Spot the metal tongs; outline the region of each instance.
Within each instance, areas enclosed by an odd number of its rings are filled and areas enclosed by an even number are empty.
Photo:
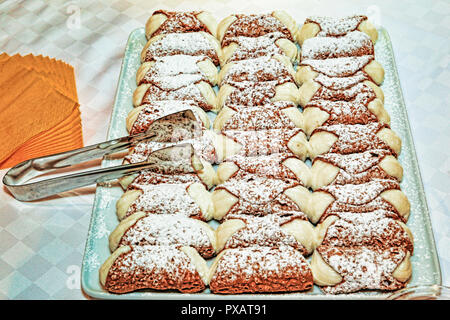
[[[47,156],[31,159],[23,162],[13,167],[7,172],[3,178],[3,183],[7,189],[11,192],[15,199],[22,201],[31,201],[45,198],[66,191],[90,185],[109,181],[144,170],[152,170],[159,171],[160,165],[158,161],[158,157],[149,157],[148,161],[103,168],[72,174],[65,175],[35,182],[30,182],[30,180],[39,176],[51,173],[63,168],[73,169],[73,166],[95,159],[104,157],[136,146],[138,143],[150,140],[159,134],[148,129],[147,132],[111,140],[82,148]],[[175,154],[179,155],[190,155],[185,160],[190,161],[194,151],[192,144],[184,143],[181,140],[179,144],[154,151],[152,155],[157,152],[166,152],[178,148],[185,149]],[[178,111],[188,115],[192,118],[193,115],[191,110]],[[158,119],[158,120],[174,115],[170,114]]]

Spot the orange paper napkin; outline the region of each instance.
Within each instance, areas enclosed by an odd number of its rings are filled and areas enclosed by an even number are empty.
[[[42,56],[27,55],[23,56],[18,54],[11,56],[3,52],[0,56],[0,135],[2,143],[0,145],[0,169],[8,168],[28,159],[59,153],[78,148],[83,146],[81,119],[73,67],[60,60]]]

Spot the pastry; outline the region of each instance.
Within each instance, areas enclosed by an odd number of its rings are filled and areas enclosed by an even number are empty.
[[[155,83],[160,77],[167,76],[175,76],[181,74],[195,74],[200,75],[202,80],[208,82],[212,85],[216,85],[218,80],[218,70],[211,60],[205,56],[193,56],[180,54],[178,55],[171,55],[160,57],[158,57],[154,60],[142,63],[137,72],[136,77],[136,84],[139,85],[145,83]]]
[[[305,59],[301,61],[297,69],[295,77],[297,83],[302,84],[309,80],[317,78],[320,75],[331,78],[336,77],[355,77],[356,75],[360,78],[371,81],[378,85],[382,83],[384,79],[384,70],[380,63],[375,60],[374,59],[373,55],[366,55],[362,56],[357,56],[333,58],[323,60],[315,59]]]
[[[383,209],[392,212],[392,216],[396,217],[404,222],[408,220],[410,209],[410,204],[405,194],[400,189],[400,185],[396,180],[374,179],[368,182],[359,184],[331,185],[322,187],[313,192],[309,197],[308,204],[304,206],[304,210],[307,214],[310,220],[314,223],[324,219],[330,214],[337,212],[351,212],[360,213],[374,211],[379,209]]]
[[[216,258],[210,269],[209,287],[212,293],[225,294],[277,292],[282,292],[303,291],[311,289],[313,285],[313,279],[309,264],[299,251],[289,246],[271,247],[252,246],[254,247],[227,249],[222,251]]]
[[[272,32],[256,37],[240,36],[234,37],[228,41],[228,45],[222,47],[221,54],[219,57],[221,66],[223,66],[229,62],[240,61],[264,56],[269,57],[277,55],[282,55],[287,56],[291,63],[297,62],[298,58],[298,49],[294,42],[289,40],[284,37],[283,33],[279,32]]]
[[[311,102],[319,100],[328,100],[357,101],[366,104],[375,99],[379,99],[381,103],[384,103],[384,94],[380,87],[370,81],[366,80],[356,81],[358,82],[348,81],[350,77],[334,77],[336,78],[328,78],[334,80],[330,83],[324,81],[325,84],[321,83],[319,78],[306,81],[299,89],[299,103],[303,108]]]
[[[181,144],[191,144],[194,149],[194,153],[201,159],[211,163],[214,163],[218,161],[216,150],[216,138],[217,134],[210,130],[203,130],[201,131],[196,131],[192,134],[184,136],[171,135],[172,140],[166,141],[158,141],[148,140],[137,143],[134,147],[130,149],[128,154],[124,158],[124,164],[129,163],[136,163],[146,161],[149,155],[154,151],[170,147]]]
[[[195,11],[177,12],[162,10],[156,10],[146,22],[145,31],[147,39],[161,34],[176,33],[199,32],[201,31],[210,33],[214,36],[216,35],[217,23],[216,19],[209,12],[203,11]]]
[[[295,71],[288,57],[281,55],[274,55],[276,56],[269,57],[265,56],[238,61],[229,62],[222,67],[218,75],[218,82],[220,86],[227,84],[233,85],[234,83],[246,81],[253,82],[259,82],[272,81],[279,85],[288,82],[294,82]]]
[[[252,217],[241,215],[237,215],[229,218],[216,229],[217,247],[218,251],[235,248],[240,248],[256,246],[276,247],[285,246],[290,246],[299,251],[305,256],[309,254],[314,250],[315,240],[315,232],[312,224],[305,220],[298,218],[293,219],[289,218],[283,220],[271,215],[260,217]]]
[[[170,142],[164,142],[146,141],[140,142],[130,150],[128,155],[124,159],[130,163],[135,163],[145,161],[150,153],[159,149],[180,144],[193,144],[195,154],[202,159],[211,163],[221,163],[225,158],[230,156],[239,152],[242,147],[241,145],[225,135],[216,133],[211,130],[205,130],[196,135],[187,137],[185,140],[184,137],[178,137],[181,139]]]
[[[314,158],[310,173],[310,187],[314,190],[327,185],[334,184],[358,184],[368,182],[374,179],[389,179],[401,181],[403,174],[403,169],[399,161],[386,150],[371,150],[366,152],[348,154],[330,153],[323,154]]]
[[[141,53],[141,63],[155,60],[158,58],[173,55],[182,55],[180,54],[195,56],[205,56],[211,59],[211,60],[215,65],[219,65],[219,57],[221,50],[220,44],[216,38],[210,34],[205,32],[190,32],[188,33],[174,33],[157,35],[148,40]]]
[[[337,125],[366,125],[375,122],[389,126],[390,122],[390,117],[384,107],[382,102],[378,99],[375,99],[366,104],[354,101],[328,100],[316,100],[311,102],[305,106],[303,114],[304,121],[303,121],[306,134],[310,136],[316,128]]]
[[[298,29],[297,24],[293,18],[283,10],[278,11],[274,11],[268,14],[233,14],[220,21],[217,28],[217,38],[223,47],[228,46],[237,37],[243,36],[248,37],[259,37],[269,33],[278,32],[283,34],[283,37],[293,42]]]
[[[263,105],[278,101],[289,101],[298,104],[299,95],[298,92],[298,88],[294,82],[287,82],[280,85],[274,81],[256,82],[245,81],[241,82],[236,82],[232,84],[226,84],[220,87],[217,97],[217,109],[219,110],[226,106],[254,106]]]
[[[251,130],[286,129],[303,128],[303,116],[302,114],[294,103],[287,101],[279,101],[259,106],[224,106],[214,120],[213,128],[218,131],[225,130]]]
[[[226,220],[228,216],[239,214],[257,216],[275,215],[279,217],[299,217],[307,221],[307,218],[303,210],[306,209],[309,201],[310,193],[306,188],[300,185],[298,181],[290,180],[271,179],[253,174],[248,174],[235,178],[227,179],[223,184],[218,185],[212,193],[212,199],[214,207],[214,218],[217,220]]]
[[[144,104],[148,104],[154,101],[167,100],[194,100],[200,107],[206,111],[217,111],[217,99],[214,91],[210,84],[202,80],[200,75],[181,74],[176,76],[167,76],[158,78],[158,82],[150,84],[143,84],[137,87],[133,95],[133,105],[136,107]]]
[[[162,131],[174,132],[174,128],[189,130],[197,130],[208,129],[210,126],[210,120],[206,113],[192,100],[161,100],[159,101],[153,101],[148,104],[142,105],[131,110],[126,119],[126,123],[127,131],[132,135],[148,131],[151,126],[157,122],[157,128],[151,130],[157,133],[161,131],[161,127],[170,127]],[[191,110],[195,119],[191,119],[185,111],[187,110]],[[173,139],[168,139],[169,141]]]
[[[390,117],[383,105],[384,95],[379,87],[367,80],[344,89],[329,89],[312,80],[309,80],[299,88],[299,97],[300,105],[304,107],[303,111],[305,131],[309,136],[316,127],[336,124],[366,124],[370,122],[380,122],[390,125]]]
[[[191,293],[204,291],[209,280],[209,269],[205,261],[194,248],[185,246],[180,248],[173,246],[148,246],[121,246],[111,254],[101,267],[99,271],[100,283],[107,291],[120,294],[135,291],[141,289],[168,290],[177,290],[184,293]]]
[[[195,183],[157,184],[150,185],[148,184],[140,185],[134,184],[132,189],[129,188],[120,198],[116,204],[117,214],[119,221],[137,212],[141,211],[153,214],[180,214],[205,221],[210,221],[214,213],[214,209],[211,195],[202,183],[194,182]]]
[[[374,47],[373,43],[368,35],[359,31],[352,31],[341,37],[316,37],[305,40],[301,47],[300,61],[308,59],[319,59],[319,60],[332,58],[374,55]]]
[[[374,26],[367,18],[367,16],[361,15],[353,15],[355,16],[339,17],[329,17],[321,16],[323,17],[316,16],[307,18],[305,22],[296,34],[296,39],[299,44],[302,45],[306,39],[314,37],[340,37],[357,30],[366,33],[371,39],[375,43],[378,37],[378,32]]]
[[[356,124],[352,125],[337,124],[328,126],[322,126],[317,128],[313,131],[309,140],[309,157],[312,159],[321,154],[330,152],[344,154],[365,152],[370,150],[381,149],[389,151],[393,156],[397,157],[401,151],[401,140],[387,125],[377,122],[373,122],[365,125]]]
[[[134,185],[149,184],[162,184],[167,183],[174,184],[179,183],[198,182],[203,183],[208,190],[212,188],[217,182],[217,176],[215,171],[210,163],[204,160],[202,160],[194,156],[191,167],[184,169],[178,169],[177,162],[173,161],[173,164],[169,162],[168,167],[174,167],[173,171],[165,169],[160,171],[152,170],[143,170],[138,173],[133,174],[120,178],[119,182],[123,189],[127,190],[130,186],[132,189]]]
[[[332,294],[352,293],[361,290],[396,290],[405,287],[408,280],[411,276],[412,270],[409,251],[395,247],[381,249],[374,246],[339,247],[329,246],[319,246],[313,253],[311,261],[311,267],[314,279],[314,283],[320,286],[325,293]]]
[[[160,146],[160,149],[153,150],[144,148],[151,145],[151,140],[140,144],[134,149],[135,153],[133,153],[124,158],[123,164],[137,163],[145,161],[155,165],[150,169],[145,169],[137,173],[135,173],[119,178],[119,183],[125,191],[131,185],[173,183],[202,182],[208,190],[217,183],[217,175],[210,162],[196,155],[194,145],[184,143],[167,146]]]
[[[189,246],[194,248],[203,258],[208,259],[215,255],[216,249],[216,239],[215,230],[205,222],[180,215],[162,214],[150,214],[142,212],[138,212],[121,221],[119,224],[109,236],[109,246],[112,253],[120,246],[141,246],[146,245],[179,246]]]
[[[300,104],[305,105],[322,86],[330,90],[346,90],[358,84],[363,83],[371,87],[377,97],[384,102],[384,94],[380,87],[378,87],[373,81],[372,82],[364,71],[358,71],[351,75],[341,77],[329,76],[323,73],[318,73],[308,79],[298,78],[301,73],[296,73],[296,78],[302,82],[299,91],[301,95],[301,99]],[[306,78],[312,74],[309,73],[305,73]]]
[[[310,169],[305,163],[290,153],[273,153],[275,154],[264,155],[260,155],[253,157],[248,157],[237,154],[227,158],[218,166],[217,173],[218,183],[222,183],[229,179],[234,178],[238,179],[250,173],[256,175],[273,179],[290,179],[299,181],[304,186],[308,186],[310,183]]]
[[[323,245],[327,246],[342,247],[367,246],[374,246],[378,248],[387,249],[394,247],[408,250],[413,255],[413,237],[411,231],[403,222],[382,215],[376,212],[366,212],[361,214],[357,214],[350,212],[343,212],[338,215],[330,215],[315,228],[316,234],[316,247]]]
[[[304,161],[308,152],[308,143],[306,139],[306,136],[302,130],[298,128],[294,129],[271,129],[255,131],[250,131],[232,130],[222,131],[222,134],[228,138],[235,141],[240,147],[238,151],[228,149],[227,151],[231,151],[234,153],[229,153],[227,152],[225,158],[237,153],[243,156],[251,156],[268,155],[274,153],[291,153]]]

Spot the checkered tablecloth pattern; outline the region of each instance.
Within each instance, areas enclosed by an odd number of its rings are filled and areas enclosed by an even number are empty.
[[[86,145],[105,141],[125,44],[131,31],[144,25],[151,13],[157,9],[191,10],[196,9],[209,9],[219,20],[234,12],[265,12],[277,9],[284,9],[300,22],[310,15],[344,15],[354,13],[366,13],[376,24],[384,26],[391,36],[422,174],[440,260],[444,285],[450,285],[450,148],[450,120],[446,113],[449,109],[450,88],[450,1],[339,1],[327,0],[305,1],[227,1],[223,0],[211,1],[140,1],[136,0],[118,1],[55,1],[33,0],[26,1],[8,0],[0,3],[0,52],[45,55],[61,59],[74,66],[82,115],[84,141]],[[80,288],[80,269],[94,196],[95,187],[88,187],[44,201],[26,203],[16,202],[4,188],[0,192],[0,299],[87,299]]]

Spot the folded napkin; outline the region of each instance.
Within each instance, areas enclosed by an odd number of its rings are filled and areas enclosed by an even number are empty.
[[[83,146],[81,120],[74,73],[73,67],[61,61],[49,57],[29,55],[23,56],[18,54],[11,56],[3,52],[0,56],[0,135],[2,143],[0,145],[0,169],[8,168],[29,159],[72,150]]]

